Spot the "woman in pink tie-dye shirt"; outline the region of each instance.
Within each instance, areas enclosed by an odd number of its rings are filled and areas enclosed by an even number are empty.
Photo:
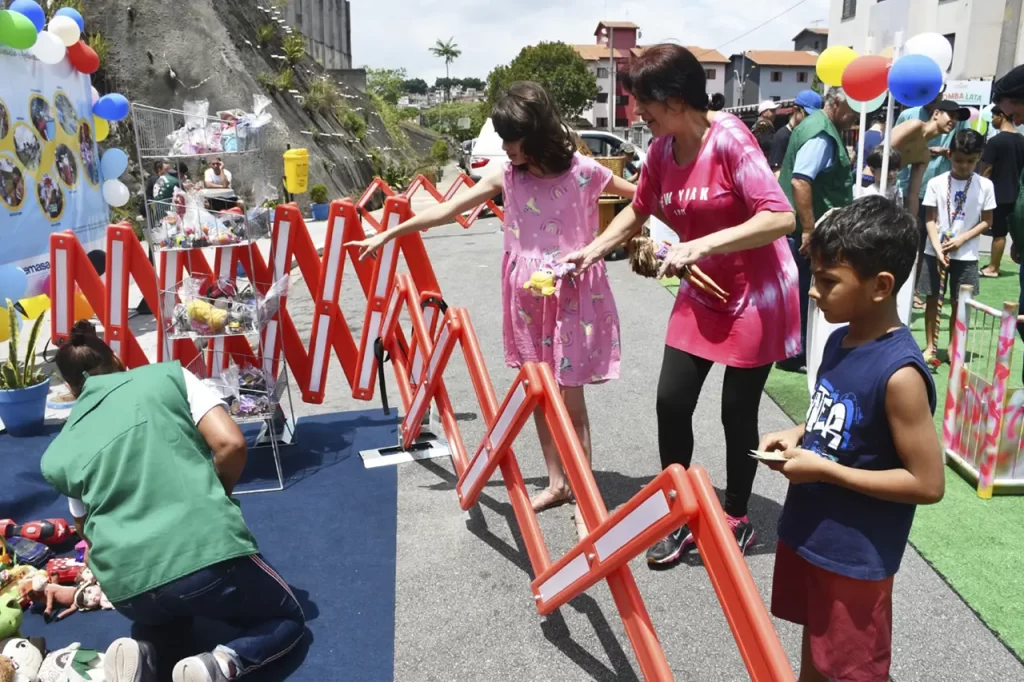
[[[689,274],[686,268],[693,263],[727,293],[724,302],[683,278],[669,322],[657,399],[659,442],[662,465],[690,465],[694,444],[692,416],[708,372],[715,363],[726,365],[722,397],[722,420],[725,430],[727,481],[724,507],[730,524],[744,552],[756,539],[746,511],[758,463],[747,454],[760,442],[757,422],[760,397],[772,364],[796,354],[800,345],[797,271],[785,238],[796,225],[792,210],[752,134],[738,118],[725,112],[709,112],[704,68],[693,54],[678,45],[662,44],[647,49],[632,64],[622,80],[637,100],[637,111],[657,138],[649,150],[633,203],[618,215],[609,228],[586,248],[565,258],[584,270],[637,231],[653,214],[666,223],[680,236],[680,243],[671,247],[661,275]],[[663,565],[677,560],[694,542],[686,526],[669,535],[648,551],[648,562]]]

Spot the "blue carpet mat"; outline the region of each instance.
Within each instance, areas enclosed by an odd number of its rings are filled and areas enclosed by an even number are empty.
[[[240,496],[242,510],[263,554],[293,588],[307,617],[307,635],[303,644],[280,662],[244,678],[253,682],[289,679],[297,681],[356,680],[368,682],[393,680],[397,490],[397,476],[394,467],[364,470],[358,451],[395,442],[395,416],[384,416],[379,409],[300,418],[294,445],[281,447],[281,457],[286,487],[284,491]],[[23,521],[51,517],[69,517],[66,503],[39,474],[39,459],[59,429],[52,426],[44,436],[18,439],[0,434],[0,517]],[[27,612],[22,629],[23,635],[44,637],[50,650],[78,641],[85,647],[104,650],[114,638],[131,635],[131,623],[114,611],[74,614],[62,622],[46,624],[41,616]],[[269,448],[252,449],[240,489],[262,487],[276,481]],[[199,622],[181,651],[162,653],[163,660],[210,648],[219,633]],[[168,661],[161,660],[162,677],[168,673]]]

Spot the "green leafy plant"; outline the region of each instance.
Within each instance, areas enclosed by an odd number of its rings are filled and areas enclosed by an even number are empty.
[[[291,68],[286,67],[276,74],[265,72],[259,73],[256,78],[257,82],[267,91],[271,93],[290,90],[294,84],[294,74]]]
[[[44,316],[40,315],[36,320],[31,329],[24,361],[19,363],[18,356],[18,351],[20,335],[18,316],[12,300],[6,299],[9,320],[10,332],[9,353],[7,362],[0,367],[0,390],[14,390],[28,388],[37,385],[47,380],[46,375],[36,369],[35,358],[35,347],[41,331]]]
[[[320,204],[328,203],[328,192],[327,187],[323,184],[316,184],[311,187],[309,194],[311,203]]]
[[[383,125],[386,131],[389,135],[396,146],[402,148],[409,148],[410,144],[407,135],[401,126],[402,120],[396,108],[383,99],[375,95],[371,95],[371,99],[377,111]]]
[[[87,45],[94,50],[99,58],[101,68],[108,64],[108,58],[113,47],[113,43],[110,39],[99,33],[93,33],[86,36]]]
[[[262,46],[272,42],[277,38],[278,34],[277,24],[271,23],[260,25],[257,29],[256,36],[258,43]]]
[[[303,37],[297,33],[293,33],[284,38],[282,44],[282,49],[289,64],[294,64],[301,60],[306,54],[305,42]]]
[[[596,77],[574,47],[560,42],[542,42],[537,45],[524,48],[509,64],[496,67],[488,77],[488,99],[491,107],[513,81],[534,81],[543,86],[565,119],[579,118],[592,103],[599,93]]]
[[[313,80],[304,99],[303,106],[308,113],[316,112],[326,115],[331,113],[344,103],[337,86],[326,74]]]
[[[430,156],[438,165],[444,165],[449,159],[450,154],[448,144],[443,140],[438,139],[434,142],[430,150]]]
[[[405,188],[409,183],[411,179],[410,171],[403,163],[394,164],[388,163],[380,175],[381,179],[390,187],[397,192]]]
[[[351,134],[358,140],[361,141],[365,138],[367,130],[367,125],[365,119],[346,105],[342,104],[335,109],[335,114],[343,128]]]

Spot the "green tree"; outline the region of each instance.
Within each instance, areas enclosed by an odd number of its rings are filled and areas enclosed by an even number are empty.
[[[393,106],[397,104],[398,100],[404,92],[404,86],[406,74],[405,69],[375,69],[367,68],[367,87],[370,93],[378,97]]]
[[[403,89],[406,93],[423,95],[427,94],[429,87],[425,80],[418,78],[406,79],[403,83]]]
[[[576,119],[590,106],[599,93],[595,75],[587,67],[586,63],[573,47],[561,42],[542,42],[537,45],[524,48],[509,65],[496,67],[488,77],[488,103],[492,106],[511,83],[518,81],[534,81],[545,87],[564,119]]]
[[[445,42],[437,39],[434,47],[428,49],[434,56],[444,59],[446,70],[446,78],[450,79],[450,64],[456,59],[461,56],[461,51],[454,42],[454,36]],[[450,85],[446,90],[446,101],[450,101]]]
[[[478,78],[471,77],[461,79],[461,84],[463,88],[481,91],[486,88],[486,82]]]
[[[462,142],[476,137],[485,122],[489,112],[489,107],[484,103],[455,102],[438,105],[423,112],[424,124],[429,128],[441,134],[449,136],[457,142]],[[469,119],[469,126],[465,128],[459,127],[459,122],[464,119]]]

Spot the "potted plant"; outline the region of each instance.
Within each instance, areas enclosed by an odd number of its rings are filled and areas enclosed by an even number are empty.
[[[328,219],[329,209],[328,196],[327,187],[323,184],[317,184],[310,187],[310,195],[312,216],[314,220],[322,221]]]
[[[10,436],[21,437],[35,435],[42,431],[49,388],[48,376],[37,370],[35,362],[35,347],[42,327],[44,315],[40,315],[32,326],[24,361],[19,363],[18,357],[19,335],[19,321],[13,304],[8,298],[7,303],[9,317],[10,335],[8,360],[0,366],[0,419]]]

